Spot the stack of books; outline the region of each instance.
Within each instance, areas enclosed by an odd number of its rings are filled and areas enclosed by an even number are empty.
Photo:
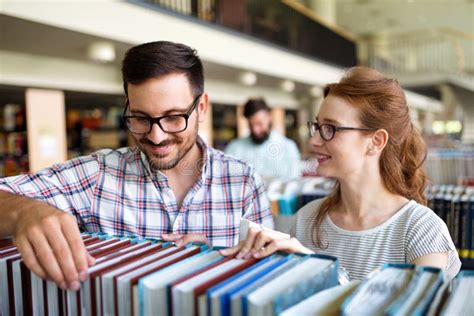
[[[89,268],[87,280],[82,283],[79,291],[63,291],[52,282],[40,279],[26,268],[16,247],[10,246],[0,248],[0,314],[9,315],[181,315],[275,315],[316,293],[337,285],[338,262],[336,258],[322,255],[296,255],[276,254],[261,260],[251,259],[245,260],[222,256],[217,249],[200,244],[192,244],[180,247],[168,242],[111,236],[100,234],[82,234],[83,239],[89,253],[96,258],[96,264]]]
[[[450,282],[445,282],[443,272],[435,268],[415,266],[408,264],[387,264],[379,271],[362,281],[353,281],[347,284],[335,287],[319,292],[286,310],[280,314],[283,316],[318,315],[386,315],[390,316],[401,315],[474,315],[474,303],[472,299],[472,295],[474,288],[474,271],[462,271],[454,282],[453,290],[449,292]]]

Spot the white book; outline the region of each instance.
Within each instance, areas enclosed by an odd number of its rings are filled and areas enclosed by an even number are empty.
[[[166,256],[168,253],[176,250],[176,247],[170,247],[144,257],[141,259],[133,262],[117,269],[111,271],[104,274],[100,277],[101,281],[102,298],[104,302],[104,315],[115,315],[115,308],[114,285],[114,279],[116,276],[143,264],[149,261],[155,260],[157,258],[161,256]],[[147,248],[148,250],[156,248],[156,250],[161,249],[160,245],[156,244],[151,247]]]
[[[441,316],[460,315],[474,315],[474,302],[473,298],[474,288],[474,273],[470,272],[472,274],[466,276],[462,275],[456,281],[453,291],[449,296],[447,301],[440,314]]]
[[[194,299],[194,294],[193,290],[200,285],[205,282],[242,264],[246,260],[240,259],[232,259],[214,268],[199,274],[179,284],[172,289],[173,301],[172,299],[173,309],[173,314],[183,316],[193,316],[195,308]]]
[[[47,287],[46,285],[47,291],[48,312],[48,316],[53,316],[58,315],[60,314],[59,307],[58,297],[59,293],[59,289],[56,284],[52,281],[47,281]]]
[[[21,268],[20,264],[23,260],[17,260],[12,263],[13,280],[14,294],[15,315],[19,315],[19,316],[23,315],[23,296],[22,285]]]
[[[44,301],[43,280],[37,276],[37,275],[30,271],[31,283],[32,304],[33,308],[33,315],[36,316],[43,316],[45,310]]]
[[[405,289],[412,277],[413,273],[413,269],[409,268],[403,269],[392,267],[387,267],[376,273],[359,286],[352,296],[347,299],[350,301],[344,303],[343,309],[344,315],[382,315],[385,310],[401,293]],[[370,301],[370,305],[366,303]]]
[[[311,257],[303,261],[298,265],[295,266],[253,292],[248,297],[248,311],[249,315],[264,315],[273,316],[274,312],[273,301],[276,297],[287,289],[302,282],[303,281],[313,277],[333,264],[335,261]]]
[[[92,295],[95,295],[96,309],[96,313],[100,314],[102,313],[101,296],[101,286],[100,277],[95,277],[94,280],[90,280],[91,275],[105,268],[140,255],[142,253],[149,250],[151,246],[156,248],[159,244],[155,244],[141,248],[139,248],[140,244],[138,244],[129,248],[119,250],[114,253],[111,259],[107,256],[101,257],[102,260],[97,260],[95,265],[88,269],[88,277],[81,285],[80,297],[81,307],[81,311],[86,315],[92,315]],[[94,282],[95,292],[91,294],[91,282]],[[129,250],[137,248],[138,249],[131,251]]]
[[[279,315],[282,316],[321,315],[330,316],[340,316],[340,307],[343,302],[356,288],[361,283],[358,279],[344,285],[333,287],[317,293],[284,311]]]
[[[400,307],[394,306],[393,313],[388,313],[391,315],[411,315],[416,314],[415,311],[418,305],[429,293],[433,289],[433,285],[439,280],[439,272],[417,270],[415,273],[409,285],[406,289],[404,293],[393,303],[398,305]],[[388,314],[386,310],[385,314]]]
[[[150,263],[145,266],[122,275],[117,278],[117,297],[121,298],[118,304],[118,315],[131,315],[133,309],[131,296],[133,292],[130,282],[133,278],[137,277],[145,273],[152,273],[152,271],[162,265],[170,262],[191,252],[196,250],[200,246],[190,246],[176,253],[170,255],[163,258]],[[133,301],[136,303],[138,301]]]
[[[168,311],[167,308],[168,303],[167,298],[167,293],[166,289],[167,285],[186,275],[196,271],[219,259],[223,258],[218,251],[209,250],[199,254],[156,272],[140,280],[139,286],[143,295],[141,298],[143,301],[143,310],[140,311],[140,315],[166,315]]]
[[[18,259],[18,261],[21,257],[20,253],[16,253],[0,259],[0,285],[2,290],[0,292],[1,293],[0,300],[1,304],[0,305],[1,306],[0,313],[2,315],[10,315],[9,306],[9,300],[8,281],[7,260],[12,259]]]

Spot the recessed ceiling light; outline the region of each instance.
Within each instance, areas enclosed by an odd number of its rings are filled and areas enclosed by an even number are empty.
[[[256,84],[257,80],[257,76],[254,72],[246,71],[244,72],[242,72],[239,76],[239,81],[243,84],[248,86],[252,86]]]
[[[95,43],[90,44],[88,48],[87,53],[88,57],[92,60],[102,62],[111,62],[115,60],[116,56],[115,48],[113,44],[109,42],[93,42]]]
[[[293,92],[295,88],[295,83],[293,81],[289,80],[283,80],[282,82],[281,80],[280,87],[281,89],[287,92]]]

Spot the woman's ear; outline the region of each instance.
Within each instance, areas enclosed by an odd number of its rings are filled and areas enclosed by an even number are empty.
[[[388,132],[384,129],[378,129],[372,136],[368,147],[367,152],[368,155],[372,155],[380,153],[386,145],[388,141],[389,137]]]

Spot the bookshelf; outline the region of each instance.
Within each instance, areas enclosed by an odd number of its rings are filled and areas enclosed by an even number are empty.
[[[122,118],[122,113],[125,99],[123,95],[110,95],[89,93],[75,92],[69,91],[65,93],[66,103],[66,118],[68,159],[89,154],[97,150],[107,148],[115,149],[121,147],[128,146],[129,142],[127,134]]]
[[[21,88],[4,86],[0,86],[0,177],[12,176],[29,171],[28,147],[26,128],[25,99],[25,90]]]

